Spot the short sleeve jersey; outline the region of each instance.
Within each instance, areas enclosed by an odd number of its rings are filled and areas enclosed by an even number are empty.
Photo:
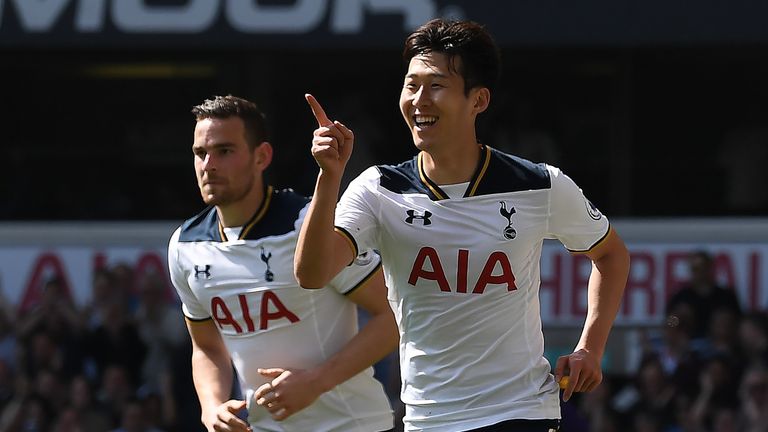
[[[544,238],[558,239],[571,252],[587,252],[608,235],[609,222],[584,196],[574,182],[555,167],[534,163],[481,145],[481,159],[463,197],[451,198],[425,174],[420,155],[397,166],[372,166],[351,182],[336,208],[335,226],[349,241],[353,250],[372,248],[381,251],[390,304],[395,314],[401,335],[400,358],[406,430],[451,432],[481,427],[509,419],[559,419],[558,387],[543,356],[544,344],[539,302],[540,258]]]
[[[323,289],[309,290],[300,288],[293,274],[293,259],[298,232],[309,201],[289,190],[275,191],[269,186],[262,206],[240,232],[239,238],[228,238],[219,223],[216,210],[212,207],[185,222],[172,236],[169,246],[169,265],[172,281],[181,299],[183,314],[191,321],[213,319],[230,354],[241,381],[243,394],[249,394],[267,381],[256,369],[270,367],[309,368],[318,365],[340,350],[357,332],[357,308],[345,296],[364,284],[380,266],[380,257],[373,252],[362,254]],[[325,394],[310,406],[281,422],[274,422],[265,409],[255,404],[250,405],[248,421],[257,431],[306,431],[313,430],[374,432],[391,428],[393,423],[391,408],[382,386],[373,376],[373,368],[369,368]]]

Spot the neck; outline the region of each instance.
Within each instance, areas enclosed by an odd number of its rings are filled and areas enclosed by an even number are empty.
[[[480,155],[480,146],[475,142],[470,145],[466,145],[446,151],[423,151],[422,159],[424,170],[428,177],[437,184],[442,185],[461,183],[470,181],[476,169]]]
[[[219,218],[220,223],[225,227],[235,227],[242,226],[249,221],[260,207],[264,199],[264,186],[261,184],[255,184],[253,188],[242,198],[236,202],[225,205],[217,205],[216,208]]]

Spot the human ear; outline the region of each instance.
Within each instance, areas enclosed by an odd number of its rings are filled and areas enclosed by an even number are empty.
[[[474,99],[474,103],[473,108],[476,114],[482,113],[488,108],[490,101],[490,90],[486,87],[480,87],[473,89],[472,95]]]
[[[273,149],[270,143],[266,141],[262,141],[254,150],[256,158],[256,163],[259,167],[262,170],[266,169],[271,163],[273,155]]]

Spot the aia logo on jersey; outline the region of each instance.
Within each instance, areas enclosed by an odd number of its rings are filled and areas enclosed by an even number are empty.
[[[211,265],[207,264],[203,265],[194,265],[194,276],[196,280],[200,279],[200,277],[204,277],[206,279],[211,279],[211,275],[210,268],[211,270]]]
[[[257,330],[255,321],[258,321],[258,330],[269,330],[271,321],[282,320],[287,320],[292,324],[300,321],[299,317],[287,307],[273,291],[267,290],[261,293],[237,294],[237,303],[230,300],[230,305],[224,298],[217,296],[213,297],[210,304],[212,317],[222,331],[233,332],[237,334],[252,333]],[[250,310],[253,303],[258,303],[258,314]]]
[[[507,208],[506,202],[500,200],[500,208],[499,212],[507,221],[507,226],[504,228],[503,233],[504,238],[511,240],[516,238],[516,230],[513,228],[511,218],[516,212],[513,206],[508,209]]]
[[[420,215],[414,210],[410,209],[406,211],[407,216],[405,222],[409,224],[413,224],[415,220],[420,220],[424,226],[432,225],[431,224],[430,216],[431,218],[432,213],[428,211],[424,211],[424,213]]]
[[[261,259],[266,265],[266,270],[264,276],[266,281],[270,282],[274,281],[274,273],[270,269],[269,261],[272,256],[271,252],[265,252],[263,245],[261,248]]]
[[[425,246],[420,249],[415,259],[407,282],[414,287],[422,280],[435,282],[442,292],[468,293],[475,294],[483,294],[488,285],[505,285],[508,292],[517,290],[511,264],[506,254],[501,251],[491,252],[486,259],[482,269],[479,274],[472,273],[473,280],[469,278],[470,251],[465,249],[456,250],[456,259],[454,260],[450,252],[443,251],[442,260],[436,248]],[[453,262],[457,263],[455,275],[451,272],[444,271],[443,262]]]

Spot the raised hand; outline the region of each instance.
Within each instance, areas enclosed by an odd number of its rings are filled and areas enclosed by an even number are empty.
[[[305,97],[318,123],[318,128],[313,132],[312,150],[312,154],[318,164],[322,170],[335,175],[341,176],[351,155],[354,141],[354,136],[353,132],[339,121],[331,121],[318,101],[310,94],[306,94]]]

